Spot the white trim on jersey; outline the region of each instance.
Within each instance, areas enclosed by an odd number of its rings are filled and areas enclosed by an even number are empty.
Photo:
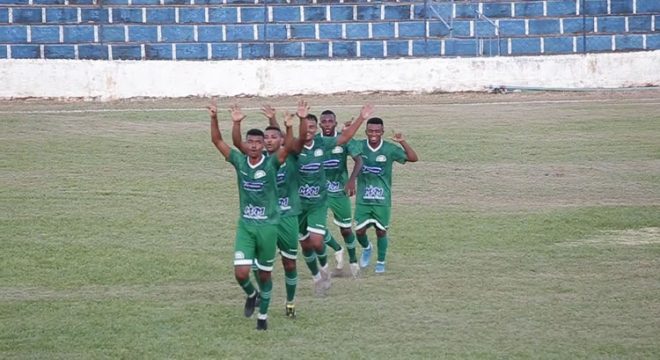
[[[266,156],[262,154],[262,156],[259,162],[253,166],[254,165],[250,164],[249,157],[246,157],[247,164],[248,164],[251,169],[254,169],[258,167],[262,164],[266,157]]]
[[[273,268],[273,266],[264,266],[260,264],[259,263],[255,258],[255,260],[254,262],[258,269],[263,271],[272,272]]]
[[[379,151],[381,147],[382,147],[384,142],[382,138],[381,141],[379,145],[375,149],[370,146],[368,139],[366,139],[367,145],[369,149],[373,152],[375,152]]]
[[[360,224],[357,224],[355,227],[356,230],[362,229],[368,225],[373,223],[375,226],[384,231],[387,231],[387,228],[385,227],[376,220],[374,219],[369,219]]]
[[[283,258],[292,259],[290,260],[295,260],[297,259],[297,255],[294,255],[289,253],[285,251],[280,250],[280,254]]]
[[[333,219],[334,224],[342,228],[351,228],[352,223],[344,223],[340,222],[335,219]]]
[[[239,260],[234,260],[234,266],[252,265],[253,261],[252,259],[237,259]]]

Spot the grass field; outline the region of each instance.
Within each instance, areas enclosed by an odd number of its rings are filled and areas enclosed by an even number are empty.
[[[356,359],[361,358],[521,358],[567,359],[584,358],[660,358],[660,90],[634,92],[495,95],[359,95],[309,98],[315,113],[330,105],[343,120],[358,113],[361,102],[373,101],[388,130],[401,130],[421,157],[418,163],[395,166],[394,204],[387,274],[376,277],[371,267],[360,279],[338,278],[326,298],[313,298],[310,274],[300,259],[296,320],[284,317],[284,286],[282,266],[276,266],[268,332],[254,331],[255,320],[242,317],[244,295],[232,276],[233,238],[238,211],[234,171],[211,144],[204,99],[152,100],[115,103],[0,101],[0,358],[86,359],[91,358],[300,358]],[[263,101],[292,110],[296,98],[239,98],[249,116],[244,129],[265,124],[255,110]],[[228,117],[222,113],[221,128],[228,130]],[[235,99],[219,99],[224,106]]]

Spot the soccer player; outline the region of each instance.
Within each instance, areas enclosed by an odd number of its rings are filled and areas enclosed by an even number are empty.
[[[300,136],[306,140],[299,156],[298,167],[300,179],[299,190],[302,207],[302,212],[299,218],[301,238],[301,245],[306,264],[311,271],[317,295],[323,295],[330,286],[330,273],[328,269],[326,249],[324,239],[327,229],[326,225],[327,209],[327,186],[323,164],[327,153],[337,146],[345,145],[352,138],[365,119],[371,116],[374,107],[370,105],[363,106],[357,119],[337,137],[327,137],[317,136],[318,122],[317,118],[309,112],[309,107],[305,101],[301,100],[298,105],[297,116],[306,122],[306,137]]]
[[[264,133],[258,129],[252,129],[247,132],[246,138],[245,155],[229,146],[223,139],[218,124],[216,99],[207,107],[211,120],[211,136],[212,142],[229,163],[235,166],[239,196],[240,212],[234,246],[234,274],[237,281],[247,296],[244,309],[244,315],[249,318],[253,313],[257,304],[259,304],[259,313],[257,317],[257,330],[267,330],[267,315],[272,287],[271,273],[275,259],[277,232],[277,225],[280,217],[276,184],[277,171],[286,158],[287,152],[285,148],[275,156],[267,157],[262,153],[264,146]],[[253,261],[258,269],[260,294],[250,280],[250,272]],[[231,121],[240,121],[245,117],[237,105],[230,107]]]
[[[366,232],[369,226],[373,225],[377,236],[378,258],[375,268],[375,273],[385,273],[385,261],[388,244],[387,231],[389,227],[391,212],[391,199],[392,167],[394,162],[404,163],[418,161],[418,156],[412,148],[406,141],[401,133],[395,133],[391,139],[402,147],[383,140],[384,128],[383,119],[375,117],[367,120],[366,131],[367,139],[362,140],[362,150],[363,166],[357,180],[357,188],[355,217],[357,240],[365,248],[362,253],[360,261],[360,268],[366,268],[370,262],[372,246],[367,237]]]
[[[355,246],[355,236],[352,229],[352,218],[350,197],[356,194],[356,178],[362,166],[361,148],[356,140],[351,139],[348,143],[336,146],[326,155],[326,159],[323,163],[327,182],[328,208],[333,212],[333,222],[340,227],[340,232],[345,242],[349,257],[350,270],[353,277],[358,277],[360,268],[357,261]],[[337,122],[335,113],[329,110],[324,110],[320,116],[319,123],[323,137],[338,137],[340,133],[336,130]],[[337,272],[341,273],[344,262],[342,248],[335,252]],[[354,165],[350,177],[348,176],[347,159],[349,155],[354,159]],[[327,230],[325,241],[331,244],[335,241]]]
[[[279,168],[277,174],[277,186],[280,214],[280,221],[278,225],[277,244],[281,257],[284,270],[286,295],[285,315],[290,318],[295,318],[295,295],[297,284],[297,270],[296,265],[298,242],[298,216],[300,212],[300,200],[298,193],[297,154],[302,146],[302,141],[294,141],[292,133],[293,120],[294,114],[285,113],[286,141],[276,120],[275,110],[269,106],[263,106],[262,113],[269,119],[269,126],[265,128],[264,146],[269,156],[276,156],[283,146],[289,146],[289,152],[284,163]],[[232,139],[235,146],[241,150],[247,145],[242,141],[240,126],[240,121],[234,121],[232,129]]]

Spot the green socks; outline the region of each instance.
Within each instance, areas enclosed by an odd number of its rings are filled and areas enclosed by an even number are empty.
[[[260,297],[259,310],[259,314],[267,314],[271,297],[272,287],[273,286],[272,279],[269,280],[260,284],[261,292]]]
[[[349,258],[349,263],[355,263],[357,262],[356,249],[355,235],[352,233],[345,237],[345,239],[346,247],[348,252]]]
[[[319,271],[317,261],[316,262],[317,257],[316,253],[312,250],[307,251],[307,250],[302,249],[304,250],[302,251],[305,262],[313,275],[317,275]]]
[[[240,282],[239,280],[239,284],[247,295],[249,296],[255,293],[256,290],[252,283],[249,279],[248,279],[243,282]]]
[[[337,242],[331,234],[327,229],[325,235],[324,240],[325,244],[330,247],[335,251],[339,251],[342,249],[341,245]]]
[[[388,242],[388,236],[383,236],[385,237],[381,237],[377,238],[378,258],[378,262],[385,262],[386,252],[387,254]]]
[[[289,272],[285,270],[285,284],[287,301],[288,303],[292,303],[294,301],[297,283],[297,270],[294,270]]]
[[[366,233],[363,235],[357,235],[357,240],[358,242],[363,248],[367,248],[369,245],[368,237],[367,237]]]

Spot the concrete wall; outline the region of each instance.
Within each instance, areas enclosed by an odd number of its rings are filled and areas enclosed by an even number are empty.
[[[104,100],[122,99],[136,97],[160,97],[260,95],[325,94],[345,92],[384,91],[432,92],[439,91],[482,91],[492,86],[513,86],[567,88],[610,88],[640,86],[660,86],[660,51],[526,57],[452,58],[361,60],[253,60],[206,62],[170,61],[99,61],[67,60],[0,60],[0,98],[92,98]]]

